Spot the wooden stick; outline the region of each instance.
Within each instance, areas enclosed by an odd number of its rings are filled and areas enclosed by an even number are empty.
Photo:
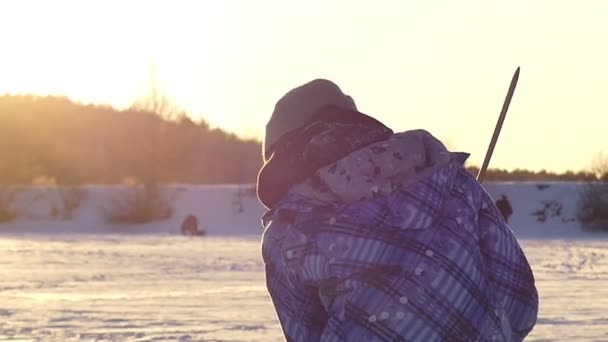
[[[481,183],[484,181],[485,175],[491,158],[507,112],[516,87],[518,80],[520,71],[520,67],[518,67],[515,72],[512,79],[499,117],[489,146],[482,166],[477,176],[477,181]]]

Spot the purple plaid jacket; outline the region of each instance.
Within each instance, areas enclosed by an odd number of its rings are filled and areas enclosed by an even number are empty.
[[[538,307],[538,298],[531,269],[513,233],[504,221],[489,195],[463,166],[467,154],[451,153],[450,162],[422,179],[385,194],[340,205],[320,205],[294,193],[287,194],[263,219],[265,229],[262,248],[266,269],[267,286],[287,341],[521,341],[535,325]]]

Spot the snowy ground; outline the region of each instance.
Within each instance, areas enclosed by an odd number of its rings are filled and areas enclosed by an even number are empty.
[[[63,235],[59,236],[0,236],[0,338],[13,338],[25,340],[66,341],[74,340],[99,341],[191,341],[212,340],[235,341],[266,341],[281,340],[281,335],[264,286],[263,267],[259,255],[258,238],[188,238],[176,236],[118,236]]]
[[[189,238],[165,235],[55,235],[0,235],[0,340],[42,341],[69,341],[73,340],[98,341],[281,341],[282,336],[264,286],[263,267],[260,259],[258,237],[210,238]],[[528,341],[608,341],[608,241],[578,239],[570,241],[558,240],[527,240],[521,241],[534,269],[541,298],[541,310],[539,322]]]

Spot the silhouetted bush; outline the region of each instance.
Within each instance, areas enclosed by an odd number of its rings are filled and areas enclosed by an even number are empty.
[[[60,216],[61,219],[65,220],[69,220],[73,219],[75,211],[79,208],[83,201],[86,197],[87,191],[80,187],[71,186],[67,187],[62,187],[58,188],[58,193],[62,208]]]
[[[138,224],[167,219],[171,218],[173,213],[172,202],[173,199],[156,184],[149,184],[147,185],[133,185],[121,190],[120,194],[110,199],[109,203],[102,209],[102,213],[107,223],[123,223]]]
[[[581,192],[579,200],[579,219],[582,223],[585,229],[593,231],[608,231],[608,183],[602,182],[595,182],[587,185],[585,189]]]
[[[236,208],[236,212],[240,214],[245,211],[244,202],[243,203],[244,198],[249,197],[257,197],[257,194],[255,185],[239,185],[239,186],[232,202],[232,203]]]
[[[4,223],[12,221],[16,216],[14,209],[12,206],[16,195],[16,191],[7,187],[0,187],[0,223]]]
[[[579,199],[579,219],[582,223],[585,229],[593,231],[608,231],[608,183],[606,177],[608,174],[608,157],[600,153],[595,160],[592,167],[592,172],[597,175],[597,180],[588,184],[585,189],[581,192]]]
[[[542,208],[536,210],[531,213],[532,216],[535,216],[538,222],[544,222],[550,218],[561,218],[562,216],[563,206],[561,202],[556,200],[550,200],[548,201],[541,201]]]

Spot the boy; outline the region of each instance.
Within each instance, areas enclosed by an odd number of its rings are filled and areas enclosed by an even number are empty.
[[[358,111],[353,100],[330,81],[318,79],[290,91],[278,101],[266,129],[263,151],[265,164],[258,175],[258,198],[269,210],[262,220],[265,227],[262,249],[268,288],[286,339],[292,341],[521,341],[535,325],[538,308],[538,298],[531,269],[517,241],[490,197],[463,166],[468,154],[448,152],[444,145],[423,129],[395,134],[380,122]]]

